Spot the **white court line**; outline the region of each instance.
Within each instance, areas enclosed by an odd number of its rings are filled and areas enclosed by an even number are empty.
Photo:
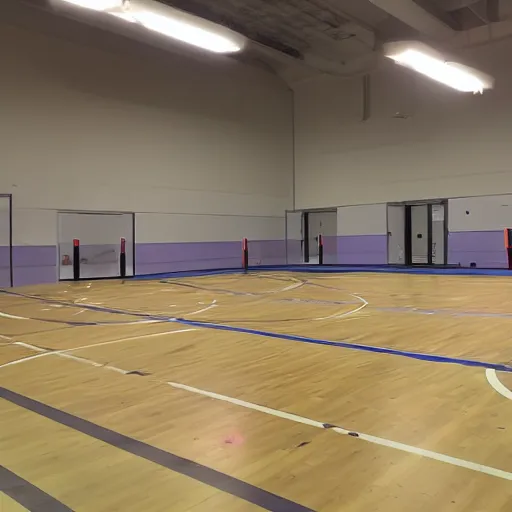
[[[48,355],[52,353],[50,352],[43,352],[45,353],[40,353],[36,355],[27,357],[13,361],[0,365],[0,369],[4,368],[5,367],[11,366],[23,363],[28,361],[47,356]]]
[[[383,438],[363,433],[351,431],[340,427],[327,426],[322,422],[242,400],[178,383],[172,382],[166,382],[172,387],[226,402],[291,421],[308,425],[317,428],[328,429],[342,435],[348,435],[375,444],[439,461],[506,480],[512,481],[512,473],[506,471],[443,454]],[[19,362],[48,355],[55,355],[73,360],[96,367],[101,367],[125,375],[131,372],[112,366],[104,365],[91,360],[79,357],[61,351],[59,352],[46,352],[17,361]],[[22,345],[38,350],[45,350],[26,344]],[[13,362],[0,367],[17,364]],[[181,331],[171,331],[176,333]]]
[[[0,312],[0,316],[3,317],[11,319],[29,320],[29,318],[12,315],[2,312]]]
[[[304,283],[300,281],[276,291],[267,292],[270,293],[277,293],[289,291],[303,286],[304,284]]]
[[[273,274],[268,274],[262,273],[264,274],[255,274],[259,277],[265,278],[271,278],[273,277],[279,279],[287,279],[293,283],[281,289],[279,289],[274,291],[264,292],[261,294],[272,294],[284,292],[288,291],[304,286],[304,282],[295,278],[289,276],[285,276]]]
[[[54,355],[55,356],[67,357],[71,351],[72,352],[84,349],[131,341],[140,339],[161,336],[169,334],[174,334],[199,330],[194,328],[189,328],[187,329],[183,329],[172,331],[168,331],[161,333],[157,333],[108,341],[96,344],[91,344],[64,350],[51,351],[22,342],[14,342],[13,344],[25,347],[41,353],[36,355],[23,358],[0,365],[0,369],[2,368],[19,364],[35,359]]]
[[[143,335],[113,340],[95,344],[86,345],[60,351],[49,352],[54,354],[61,353],[67,353],[84,349],[91,348],[108,345],[137,340],[145,338],[150,338],[173,334],[193,331],[197,331],[197,328],[186,328],[188,329],[183,329]]]
[[[98,325],[105,326],[110,326],[131,325],[142,324],[161,323],[161,320],[147,319],[145,320],[135,320],[124,322],[114,323],[116,322],[99,322]],[[97,306],[103,303],[85,303],[75,302],[75,305],[95,308]],[[134,314],[129,312],[122,312],[123,315],[130,316],[134,316]],[[101,312],[103,311],[97,311],[93,309],[92,311]]]
[[[199,310],[191,313],[187,313],[186,316],[193,316],[207,311],[216,307],[217,307],[217,300],[213,300],[213,301],[209,306]]]
[[[264,413],[269,414],[300,423],[319,428],[324,428],[324,426],[321,422],[289,413],[273,409],[256,404],[251,403],[238,399],[203,390],[182,384],[173,382],[167,382],[167,384],[173,387],[209,397],[215,399],[224,401],[247,408],[259,411]],[[346,431],[347,435],[350,431]]]
[[[362,305],[353,310],[350,311],[345,313],[339,314],[340,313],[335,313],[326,317],[316,318],[313,320],[340,319],[354,314],[358,312],[364,308],[369,304],[366,300],[359,296],[354,294],[350,294],[351,296],[356,298],[362,301]]]
[[[61,357],[70,359],[84,364],[88,364],[95,367],[101,367],[125,375],[131,372],[113,366],[105,365],[96,362],[91,360],[79,357],[64,353],[60,353],[55,355],[57,355]]]
[[[44,353],[42,352],[47,352],[47,350],[43,348],[38,347],[33,345],[22,342],[15,342],[12,344],[24,347],[30,349],[34,351]]]
[[[512,400],[512,391],[502,384],[497,375],[497,372],[493,369],[488,368],[485,372],[487,380],[492,387],[500,394],[506,398]]]
[[[332,430],[339,434],[352,436],[356,439],[361,439],[368,442],[439,461],[506,480],[512,481],[512,473],[499,469],[465,460],[398,442],[362,433],[347,430],[340,427],[331,427],[321,422],[282,411],[255,404],[238,399],[173,382],[168,382],[169,386],[227,402],[243,407],[285,419],[319,428]]]
[[[91,365],[95,367],[101,367],[124,374],[130,373],[129,372],[113,366],[104,365],[91,360],[69,354],[64,351],[53,352],[42,348],[21,342],[15,342],[14,344],[28,348],[41,353],[37,355],[27,358],[22,359],[12,363],[8,363],[4,366],[7,366],[14,363],[21,362],[39,357],[51,355],[55,355],[61,357],[70,359],[82,363]]]

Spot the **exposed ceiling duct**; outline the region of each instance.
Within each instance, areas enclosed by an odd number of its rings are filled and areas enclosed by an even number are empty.
[[[482,25],[466,30],[455,30],[429,12],[424,9],[413,0],[369,0],[373,4],[399,20],[435,41],[448,43],[452,47],[457,48],[483,44],[496,40],[512,36],[512,20],[505,19],[501,21],[494,22],[490,20]],[[445,11],[477,7],[482,0],[475,1],[471,0],[439,0],[436,5],[442,5]],[[494,5],[496,0],[486,0]]]
[[[460,32],[456,36],[451,42],[450,40],[451,46],[459,48],[485,44],[512,36],[512,20],[504,20],[502,21]]]
[[[456,32],[438,18],[426,11],[412,0],[369,0],[375,5],[411,27],[435,40],[448,40],[454,37]]]
[[[436,2],[440,8],[448,12],[449,12],[469,7],[480,2],[482,0],[441,0]]]

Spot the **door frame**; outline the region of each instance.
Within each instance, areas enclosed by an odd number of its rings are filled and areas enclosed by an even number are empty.
[[[57,243],[57,281],[71,281],[74,279],[62,278],[60,276],[60,267],[61,263],[60,248],[60,227],[59,214],[76,214],[105,215],[131,215],[132,235],[132,268],[133,266],[132,276],[128,276],[124,278],[127,279],[136,277],[136,214],[133,212],[124,211],[88,210],[68,210],[57,210],[57,217],[56,227],[57,231],[56,235]],[[103,280],[116,279],[116,277],[96,277],[90,278],[84,277],[80,277],[80,280]],[[117,277],[117,279],[123,279],[121,277]]]
[[[427,217],[427,237],[428,241],[427,266],[434,266],[432,255],[432,207],[435,205],[443,205],[444,209],[444,248],[443,261],[442,265],[447,265],[448,259],[448,204],[448,199],[432,199],[428,200],[423,200],[399,202],[393,202],[387,203],[387,206],[404,206],[404,266],[416,266],[425,264],[415,263],[412,262],[412,239],[411,206],[426,205],[428,210]],[[388,241],[389,244],[389,236]]]
[[[387,261],[387,265],[392,265],[407,266],[405,259],[406,253],[406,249],[407,237],[405,236],[406,226],[406,209],[404,204],[392,203],[386,203],[386,239]],[[395,208],[400,208],[403,215],[403,231],[402,229],[403,241],[402,246],[403,262],[394,263],[390,263],[390,245],[392,232],[390,229],[390,224],[389,211],[390,207]]]
[[[10,287],[12,288],[14,285],[13,259],[13,203],[12,194],[0,194],[0,198],[8,198],[9,224],[9,275]]]
[[[302,258],[304,263],[309,263],[309,211],[303,211],[302,214],[302,241],[301,239]]]
[[[297,210],[285,210],[285,219],[286,219],[287,214],[294,213],[301,213],[301,248],[302,262],[308,265],[309,261],[309,213],[333,213],[337,214],[338,208],[336,207],[326,207],[324,208],[320,208]],[[285,221],[285,238],[287,241],[288,237],[287,222]],[[288,261],[288,257],[286,257],[286,261]]]

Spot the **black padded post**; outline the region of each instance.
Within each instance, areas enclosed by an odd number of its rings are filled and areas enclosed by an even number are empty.
[[[242,241],[242,260],[243,268],[246,272],[248,270],[249,262],[248,241],[245,237]]]
[[[126,273],[126,242],[125,238],[121,238],[120,259],[120,276],[125,279]]]
[[[74,239],[73,242],[73,279],[77,282],[80,278],[80,243],[78,239]]]

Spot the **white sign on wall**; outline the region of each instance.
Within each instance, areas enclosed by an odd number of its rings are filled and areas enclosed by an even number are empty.
[[[432,205],[432,221],[435,222],[444,222],[444,205]]]

